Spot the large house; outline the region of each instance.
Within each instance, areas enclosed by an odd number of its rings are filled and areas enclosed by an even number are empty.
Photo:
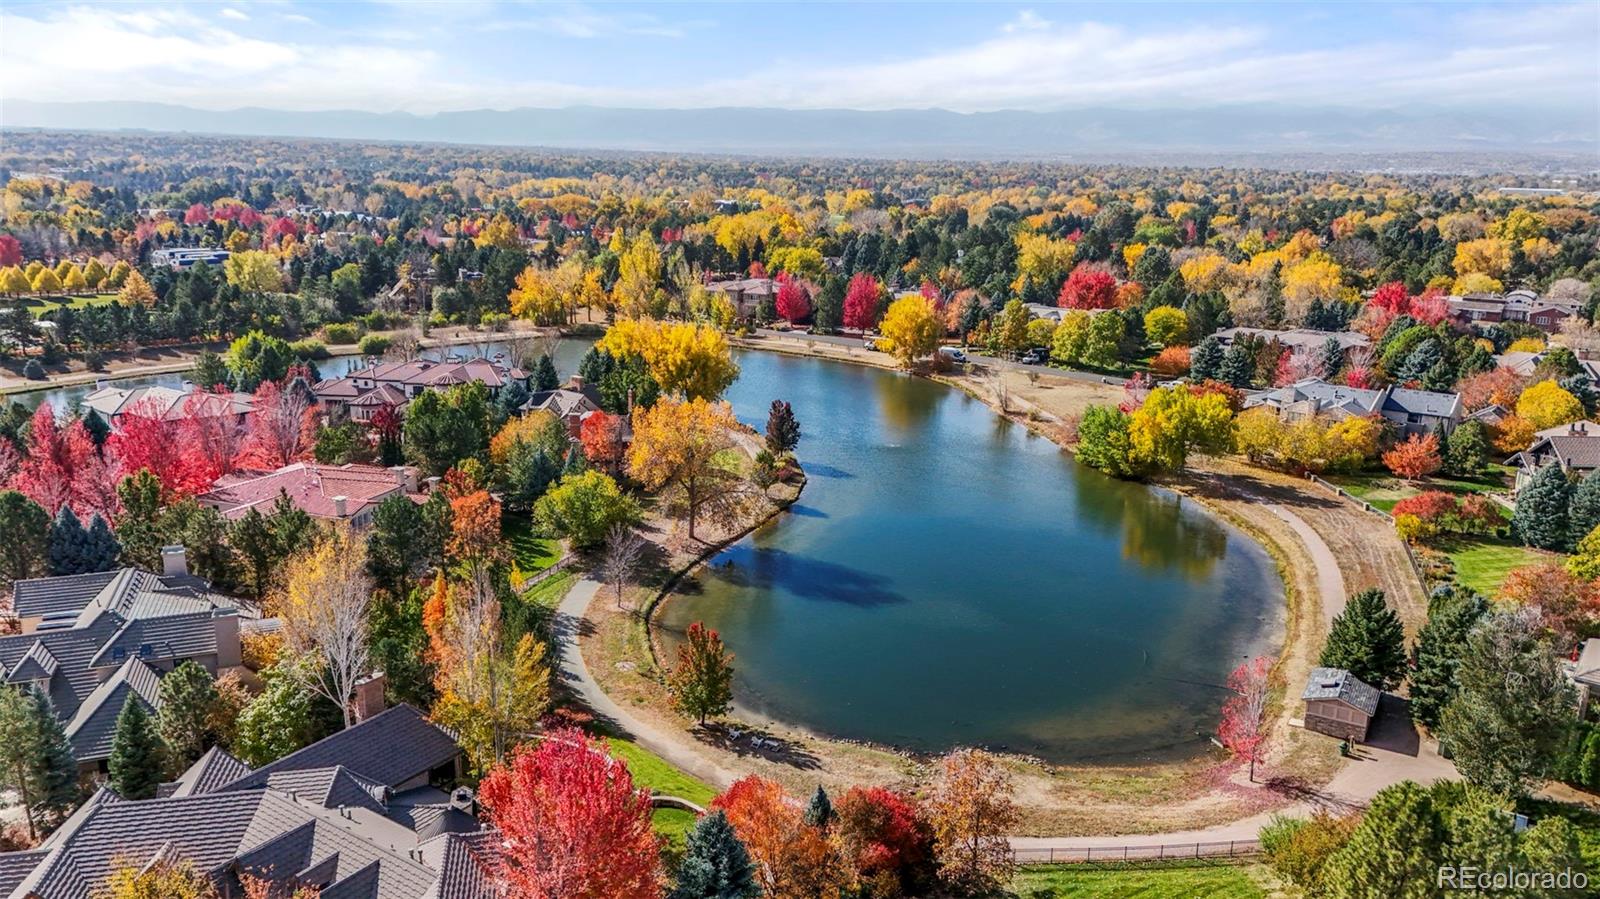
[[[1545,350],[1540,352],[1510,351],[1494,356],[1497,367],[1506,368],[1522,376],[1532,376],[1547,356],[1549,351]],[[1600,381],[1600,363],[1587,359],[1579,359],[1578,362],[1584,374],[1594,381]]]
[[[197,392],[193,384],[185,382],[180,389],[162,386],[124,387],[111,386],[102,381],[79,403],[84,412],[93,411],[114,428],[119,426],[126,417],[134,414],[171,420],[192,416],[201,417],[232,416],[240,425],[253,410],[254,397],[247,393],[216,394]]]
[[[152,713],[159,708],[159,677],[185,661],[194,661],[213,674],[241,665],[239,610],[232,599],[213,593],[204,580],[188,574],[182,547],[163,549],[166,572],[161,575],[131,568],[98,573],[20,580],[13,583],[13,609],[22,627],[19,634],[0,638],[0,679],[13,688],[37,686],[51,698],[81,768],[95,771],[108,759],[117,718],[127,701],[142,702]]]
[[[501,895],[494,874],[499,848],[498,834],[479,823],[471,790],[446,791],[459,775],[460,750],[452,736],[409,706],[398,706],[254,771],[222,749],[212,748],[176,780],[161,787],[156,798],[131,802],[104,787],[37,849],[0,854],[0,899],[83,899],[98,889],[117,866],[149,867],[163,863],[187,863],[213,883],[221,897],[241,899],[248,877],[268,882],[277,896],[308,887],[325,899],[492,899]]]
[[[1534,443],[1527,449],[1508,459],[1506,463],[1517,468],[1513,492],[1519,493],[1533,478],[1539,469],[1549,464],[1557,465],[1570,476],[1586,476],[1600,468],[1600,424],[1586,421],[1580,421],[1543,430],[1536,433]]]
[[[1467,325],[1490,324],[1505,322],[1526,322],[1548,332],[1558,331],[1563,321],[1579,313],[1582,305],[1572,301],[1543,298],[1529,289],[1517,289],[1504,294],[1475,293],[1448,297],[1446,301],[1449,312],[1457,321]]]
[[[747,278],[738,280],[717,281],[706,284],[706,288],[713,293],[719,293],[728,298],[733,305],[737,318],[751,318],[765,301],[775,301],[778,290],[777,280],[769,278]]]
[[[1302,328],[1286,330],[1278,330],[1243,327],[1233,327],[1217,331],[1214,335],[1225,348],[1241,337],[1257,337],[1267,342],[1276,341],[1285,347],[1295,356],[1323,353],[1330,340],[1336,341],[1344,354],[1355,348],[1370,346],[1370,341],[1366,335],[1356,332],[1333,332]]]
[[[583,420],[594,413],[602,410],[600,392],[592,385],[587,384],[582,376],[574,375],[566,386],[553,390],[535,392],[521,408],[525,411],[548,411],[564,421],[572,435],[577,435]]]
[[[401,362],[380,362],[369,365],[340,378],[323,380],[313,387],[313,394],[331,418],[347,414],[354,420],[366,422],[379,407],[400,408],[427,389],[443,389],[459,384],[480,382],[486,385],[491,396],[497,396],[501,390],[516,381],[527,387],[528,373],[500,362],[480,357],[461,361],[436,361],[423,359]]]
[[[406,495],[420,502],[418,470],[408,466],[385,467],[358,464],[328,465],[311,462],[297,462],[268,473],[244,473],[225,476],[217,481],[213,489],[196,497],[200,504],[217,509],[226,520],[237,520],[254,508],[266,515],[281,496],[286,496],[293,505],[314,518],[341,521],[360,527],[370,522],[375,506],[392,496]]]
[[[1390,386],[1379,389],[1363,389],[1334,384],[1312,377],[1284,387],[1265,390],[1246,396],[1245,408],[1264,406],[1276,410],[1281,418],[1292,421],[1324,415],[1336,418],[1378,416],[1394,424],[1401,435],[1425,434],[1441,428],[1447,433],[1464,419],[1465,411],[1459,395],[1439,393]]]
[[[216,248],[165,248],[153,250],[150,255],[150,265],[158,267],[166,267],[176,271],[191,268],[196,264],[202,262],[214,267],[224,263],[232,256],[229,250]]]

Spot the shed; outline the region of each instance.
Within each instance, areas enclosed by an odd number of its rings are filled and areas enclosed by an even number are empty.
[[[1305,725],[1307,729],[1354,742],[1365,741],[1371,721],[1377,713],[1381,692],[1343,669],[1318,667],[1312,670],[1303,697],[1306,704]]]

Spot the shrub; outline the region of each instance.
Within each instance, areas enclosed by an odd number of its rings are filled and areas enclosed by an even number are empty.
[[[358,345],[358,353],[369,356],[378,356],[386,352],[392,344],[391,338],[385,335],[375,334],[368,334],[362,337]]]
[[[1310,820],[1275,817],[1260,833],[1262,845],[1275,872],[1283,878],[1300,887],[1309,895],[1320,895],[1320,887],[1324,865],[1333,854],[1347,844],[1359,820],[1359,815],[1337,817],[1319,809]]]
[[[1442,533],[1473,534],[1492,534],[1504,522],[1500,512],[1488,498],[1476,493],[1460,497],[1441,491],[1427,491],[1398,501],[1393,510],[1397,529],[1408,541],[1422,541]]]
[[[1189,372],[1191,362],[1190,349],[1185,346],[1169,346],[1160,351],[1152,360],[1150,364],[1151,370],[1157,374],[1169,378],[1173,378],[1185,375]]]
[[[1396,475],[1408,481],[1418,480],[1438,471],[1442,464],[1439,449],[1439,439],[1433,434],[1412,435],[1404,442],[1397,445],[1382,456],[1384,464]]]
[[[297,359],[308,360],[325,359],[330,355],[325,344],[321,341],[310,338],[290,342],[289,347],[292,353]]]
[[[591,469],[577,474],[568,474],[534,504],[534,517],[542,528],[551,533],[568,538],[574,546],[583,547],[598,545],[614,525],[631,523],[639,519],[638,505],[622,492],[614,480],[606,474]]]
[[[491,331],[496,332],[501,332],[507,329],[510,318],[509,314],[503,313],[492,312],[483,314],[480,320],[481,325]]]
[[[362,331],[359,325],[352,323],[335,323],[326,325],[323,329],[324,336],[328,342],[336,345],[356,343],[361,338]]]
[[[47,377],[43,366],[38,359],[34,358],[28,360],[24,367],[23,371],[24,377],[30,380],[43,380]]]

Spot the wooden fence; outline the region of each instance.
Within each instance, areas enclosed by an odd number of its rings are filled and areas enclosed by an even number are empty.
[[[1256,857],[1262,853],[1260,840],[1245,840],[1135,846],[1107,847],[1013,848],[1013,858],[1018,865],[1056,864],[1097,864],[1239,859]]]

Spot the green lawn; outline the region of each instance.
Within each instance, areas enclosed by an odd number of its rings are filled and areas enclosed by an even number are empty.
[[[1451,543],[1443,547],[1454,565],[1458,582],[1486,596],[1494,596],[1508,573],[1512,569],[1536,563],[1556,556],[1544,553],[1499,538],[1487,537],[1468,542]]]
[[[612,753],[626,763],[637,785],[655,792],[679,797],[703,806],[709,803],[716,792],[708,785],[685,774],[654,754],[632,742],[614,737],[608,739]],[[691,812],[675,809],[655,809],[652,815],[655,830],[669,840],[669,852],[681,853],[686,835],[696,822],[696,816]]]
[[[522,596],[527,604],[541,606],[552,610],[556,608],[576,581],[576,575],[569,569],[552,575],[531,588]]]
[[[1021,867],[1011,886],[1011,893],[1019,899],[1062,899],[1084,897],[1099,899],[1168,899],[1172,897],[1212,897],[1216,899],[1251,899],[1267,895],[1253,876],[1255,867],[1217,864],[1176,866],[1136,865],[1107,867],[1086,865],[1037,865]]]
[[[504,537],[511,549],[514,560],[524,575],[531,574],[547,569],[558,560],[561,549],[559,541],[537,535],[531,517],[520,514],[508,513],[503,516],[502,527]]]
[[[1325,478],[1355,497],[1389,513],[1399,501],[1427,490],[1438,490],[1455,494],[1498,492],[1508,487],[1508,474],[1513,470],[1503,465],[1491,465],[1489,471],[1479,478],[1460,478],[1445,476],[1435,476],[1417,484],[1408,484],[1385,472],[1372,472],[1349,475],[1333,475]]]
[[[91,305],[104,305],[117,301],[117,294],[105,294],[101,295],[81,295],[61,296],[48,298],[32,297],[17,301],[32,313],[36,318],[49,311],[66,306],[80,308]]]

